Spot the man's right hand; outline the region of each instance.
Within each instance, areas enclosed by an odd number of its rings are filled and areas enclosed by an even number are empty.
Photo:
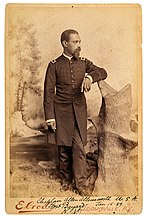
[[[56,121],[54,120],[50,121],[46,121],[47,124],[49,128],[51,128],[55,133],[56,127]]]

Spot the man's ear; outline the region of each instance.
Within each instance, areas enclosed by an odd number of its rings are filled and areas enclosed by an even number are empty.
[[[64,47],[67,47],[67,41],[65,39],[62,43]]]

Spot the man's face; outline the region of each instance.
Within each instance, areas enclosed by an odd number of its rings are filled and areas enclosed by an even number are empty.
[[[66,49],[70,55],[72,55],[76,57],[77,58],[79,57],[81,49],[81,40],[79,35],[77,34],[71,34],[68,42],[66,42]]]

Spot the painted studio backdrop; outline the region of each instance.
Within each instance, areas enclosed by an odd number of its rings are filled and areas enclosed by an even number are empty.
[[[117,196],[121,195],[138,196],[140,192],[141,162],[141,82],[141,28],[140,7],[136,5],[37,5],[9,4],[6,9],[6,122],[7,126],[6,133],[7,175],[7,198],[34,198],[59,196],[57,197],[78,196],[70,191],[64,192],[60,191],[57,171],[58,165],[56,145],[50,143],[45,127],[43,104],[43,93],[45,74],[48,63],[62,54],[62,47],[60,43],[60,37],[62,32],[66,29],[74,29],[78,31],[80,35],[82,43],[81,48],[81,56],[87,58],[97,65],[104,68],[108,73],[108,77],[105,81],[98,83],[92,85],[92,90],[86,96],[88,108],[88,115],[87,119],[88,127],[87,132],[88,136],[88,140],[86,148],[86,154],[90,153],[97,154],[95,151],[99,150],[98,155],[96,160],[99,168],[90,168],[93,181],[93,196]]]

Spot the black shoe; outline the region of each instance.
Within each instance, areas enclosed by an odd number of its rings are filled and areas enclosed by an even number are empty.
[[[86,186],[78,188],[78,193],[82,196],[90,196],[90,193],[88,192],[88,188]]]

